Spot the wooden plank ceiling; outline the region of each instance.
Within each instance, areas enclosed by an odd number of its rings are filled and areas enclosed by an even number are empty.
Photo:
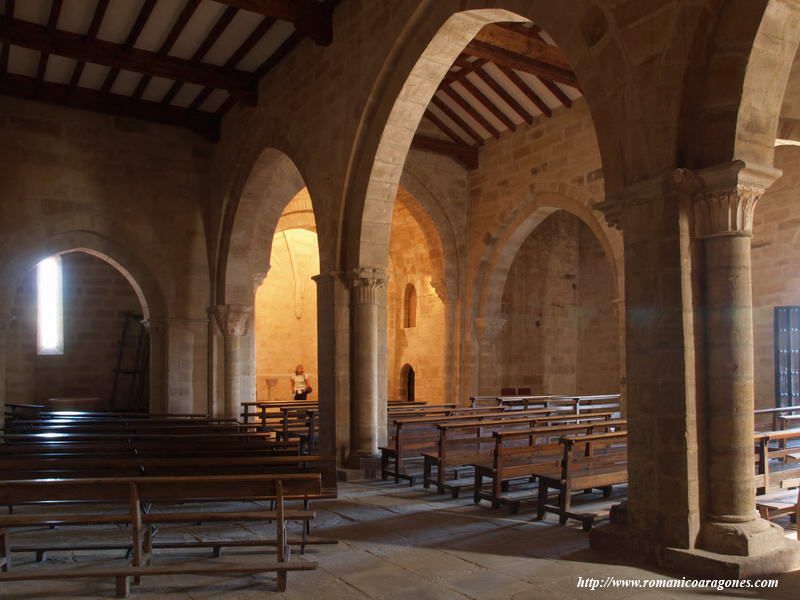
[[[333,42],[332,15],[338,0],[0,0],[0,93],[191,128],[217,140],[221,117],[236,103],[257,104],[257,82],[306,37],[323,46]],[[575,76],[555,43],[535,25],[501,24],[486,26],[458,57],[424,114],[437,133],[415,136],[414,146],[450,155],[469,168],[477,167],[478,149],[487,140],[542,115],[549,117],[557,106],[569,106],[580,94]]]

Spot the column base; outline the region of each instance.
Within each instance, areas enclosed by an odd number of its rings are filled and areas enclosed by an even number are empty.
[[[379,455],[367,455],[355,454],[350,456],[346,462],[346,466],[337,468],[337,477],[339,481],[367,481],[380,479],[381,475],[381,459]]]
[[[663,547],[651,541],[633,535],[624,523],[612,522],[606,525],[593,528],[590,535],[590,544],[592,548],[605,554],[618,556],[632,562],[649,563],[678,575],[700,578],[723,579],[738,579],[776,575],[800,569],[800,542],[786,538],[779,526],[780,536],[775,538],[770,534],[773,544],[770,549],[759,554],[748,556],[724,554],[707,550]]]
[[[701,533],[701,547],[710,552],[733,556],[752,557],[764,554],[773,551],[785,539],[783,528],[760,517],[756,516],[753,520],[744,522],[711,521],[704,524]]]

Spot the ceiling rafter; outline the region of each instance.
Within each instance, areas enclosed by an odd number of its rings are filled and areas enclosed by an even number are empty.
[[[261,15],[291,22],[300,33],[309,37],[320,45],[326,46],[331,44],[333,39],[332,26],[332,7],[325,3],[321,3],[314,0],[217,0],[224,4],[253,12]]]
[[[224,68],[235,68],[238,64],[261,40],[274,25],[277,19],[265,16],[239,47],[224,64]],[[214,88],[206,87],[197,95],[189,107],[196,110],[202,105],[214,90]]]
[[[577,78],[572,71],[515,53],[501,47],[473,39],[466,47],[464,53],[493,62],[498,65],[504,66],[534,75],[543,79],[547,79],[573,87],[578,88]]]
[[[228,6],[224,11],[195,52],[189,61],[195,65],[201,64],[203,59],[208,52],[215,44],[239,11],[240,9]],[[170,104],[181,88],[184,83],[176,80],[172,85],[161,101],[163,104]]]
[[[451,139],[455,143],[463,145],[467,145],[463,139],[436,115],[429,109],[427,109],[423,116],[433,123],[436,127]]]
[[[474,41],[502,49],[513,54],[540,62],[545,64],[569,72],[573,71],[571,65],[558,46],[549,44],[543,39],[530,31],[522,32],[513,27],[504,27],[498,24],[492,24],[484,27],[476,34]]]
[[[127,50],[132,49],[148,20],[157,0],[145,0],[131,29],[122,47]],[[114,84],[121,68],[116,67],[112,67],[108,73],[104,82],[101,88],[102,91],[106,92],[110,91]]]
[[[95,39],[104,19],[109,4],[109,0],[98,0],[92,19],[90,26],[85,38],[90,41]],[[78,84],[85,68],[86,61],[78,60],[74,68],[70,83],[70,87],[75,88]]]
[[[128,96],[79,87],[74,89],[67,85],[37,80],[32,77],[9,74],[0,79],[0,92],[17,97],[54,103],[119,116],[163,123],[192,129],[212,139],[219,139],[219,121],[216,116],[210,113],[189,110],[173,106],[165,106],[160,103],[142,100],[135,100]]]
[[[490,112],[510,130],[515,132],[516,128],[516,124],[507,116],[505,112],[501,109],[470,81],[466,76],[470,72],[462,69],[461,71],[449,73],[442,82],[447,86],[451,86],[455,82],[460,83],[484,108]]]
[[[512,69],[503,65],[497,65],[501,71],[522,93],[526,95],[531,102],[538,107],[540,111],[548,117],[552,117],[552,110],[541,98],[535,91],[531,89],[529,85]]]
[[[487,85],[510,107],[528,124],[533,123],[533,117],[519,102],[482,68],[488,62],[482,59],[478,59],[472,63],[459,58],[455,64],[462,68],[465,74],[468,72],[473,72]]]
[[[450,98],[463,110],[492,136],[499,139],[499,130],[493,125],[481,114],[465,99],[452,88],[448,86],[442,89],[441,91]]]
[[[0,74],[6,74],[8,67],[8,63],[10,51],[10,43],[3,41],[2,46],[0,46]],[[6,5],[5,14],[6,18],[13,19],[15,11],[15,0],[6,0]]]
[[[432,98],[432,103],[448,117],[452,121],[469,136],[474,139],[478,145],[484,145],[484,138],[478,134],[472,127],[441,99],[434,95]]]
[[[181,34],[184,30],[187,24],[196,11],[199,5],[201,0],[188,0],[172,27],[157,53],[158,55],[163,56],[168,54]],[[148,74],[143,74],[132,96],[135,99],[140,98],[149,84],[153,77]]]
[[[47,29],[50,33],[56,29],[63,4],[63,0],[51,0],[51,7],[48,20]],[[49,55],[47,52],[41,52],[39,58],[36,79],[42,81],[44,78],[47,66]]]
[[[248,102],[255,103],[255,90],[249,73],[208,64],[196,64],[187,60],[116,44],[99,39],[89,40],[80,35],[61,30],[49,33],[46,27],[15,19],[1,18],[0,23],[0,39],[16,45],[108,66],[118,70],[122,69],[218,88],[230,90]]]

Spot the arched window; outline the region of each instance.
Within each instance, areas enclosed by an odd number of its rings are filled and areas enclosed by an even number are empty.
[[[409,283],[406,287],[404,297],[404,328],[411,328],[416,327],[417,297],[416,291],[413,284]]]
[[[415,402],[415,372],[412,366],[407,363],[402,367],[401,372],[402,400],[410,402]]]

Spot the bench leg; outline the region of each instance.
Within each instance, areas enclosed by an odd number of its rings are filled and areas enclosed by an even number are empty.
[[[437,490],[439,494],[443,494],[445,491],[445,468],[442,462],[440,461],[436,463],[437,469]]]
[[[431,462],[428,456],[424,457],[423,478],[423,485],[425,489],[429,489],[430,485],[431,475]]]
[[[608,498],[611,496],[612,492],[612,486],[607,486],[603,488],[602,489],[603,496],[604,498]]]
[[[9,571],[11,567],[11,557],[10,534],[8,529],[0,529],[0,571],[5,572]]]
[[[119,575],[115,576],[116,584],[116,598],[127,598],[129,594],[130,590],[130,584],[129,577]]]
[[[480,497],[483,484],[483,477],[476,468],[474,476],[474,480],[473,499],[474,504],[479,504],[482,497]]]
[[[567,523],[568,515],[567,513],[570,511],[571,505],[571,495],[568,489],[563,488],[559,490],[559,524],[564,525]]]
[[[388,472],[387,474],[388,469],[389,457],[387,452],[381,451],[381,477],[384,482],[388,477]]]
[[[545,506],[547,502],[548,492],[548,485],[544,480],[540,479],[538,484],[537,505],[537,515],[535,520],[543,520],[545,513]]]
[[[507,491],[507,486],[504,487],[502,478],[499,475],[499,470],[495,473],[495,477],[493,478],[492,491],[492,508],[497,510],[500,506],[499,498],[504,490]]]

